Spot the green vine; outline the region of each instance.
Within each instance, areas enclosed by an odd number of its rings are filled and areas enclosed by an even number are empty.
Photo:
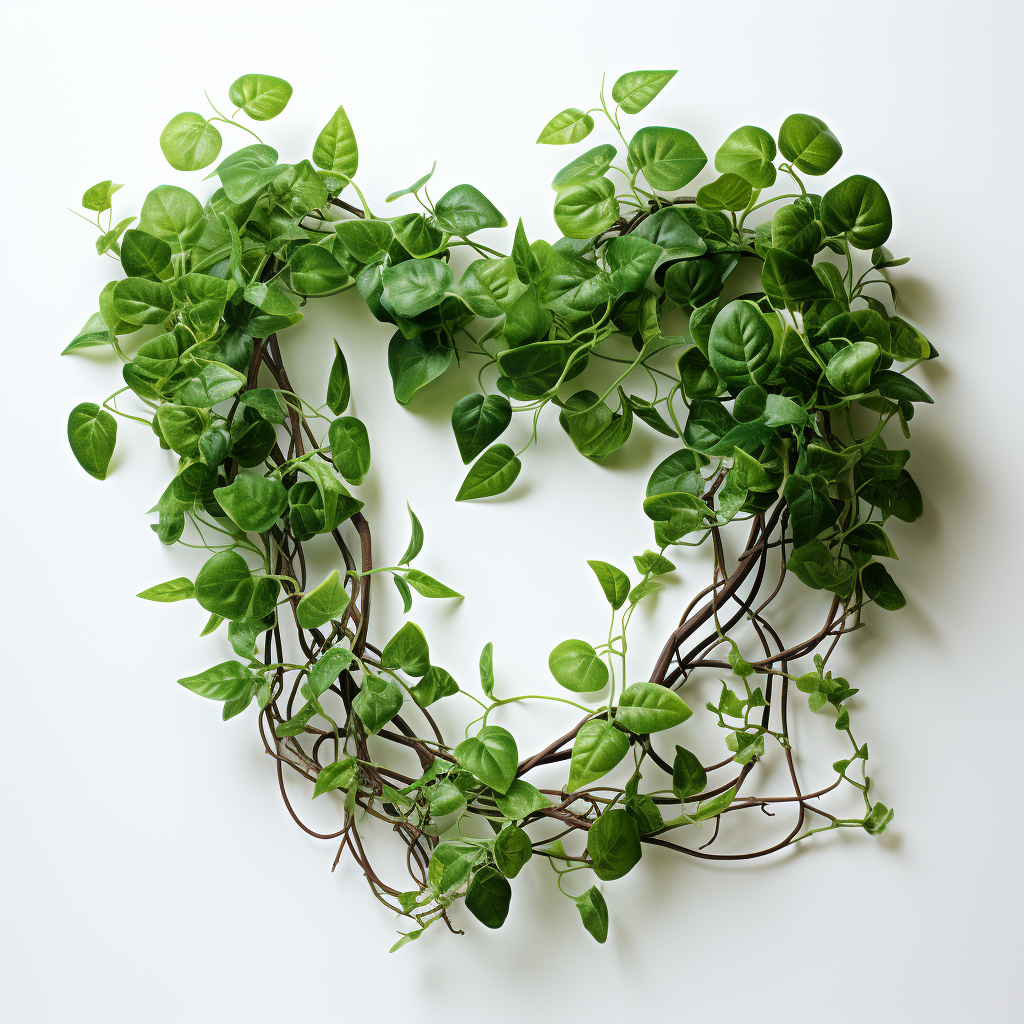
[[[374,215],[356,181],[359,148],[344,108],[336,109],[306,158],[289,164],[258,137],[214,166],[220,185],[204,203],[182,188],[158,185],[135,216],[113,222],[114,181],[93,185],[82,198],[100,233],[95,247],[120,265],[67,353],[108,346],[121,362],[123,383],[108,399],[73,409],[67,435],[80,465],[99,480],[107,475],[120,417],[146,425],[175,460],[172,479],[152,510],[158,540],[211,552],[195,579],[172,579],[138,595],[154,602],[194,600],[210,615],[202,634],[224,633],[236,657],[179,683],[222,704],[225,720],[256,704],[259,733],[277,768],[285,805],[302,828],[353,856],[378,899],[411,920],[395,949],[443,920],[458,899],[489,928],[501,926],[510,908],[510,882],[534,855],[548,862],[594,938],[605,941],[609,912],[600,888],[565,883],[579,869],[610,882],[633,869],[650,843],[710,861],[759,857],[843,826],[882,834],[894,813],[871,796],[867,746],[854,737],[847,702],[857,691],[827,667],[840,636],[860,627],[867,604],[898,610],[906,600],[879,558],[895,558],[886,520],[917,520],[923,504],[889,424],[908,436],[915,403],[932,401],[906,372],[938,354],[918,330],[893,312],[899,299],[887,270],[906,262],[884,248],[893,227],[888,199],[877,181],[854,174],[819,196],[808,192],[803,178],[830,172],[843,150],[825,122],[805,114],[788,116],[776,137],[752,125],[734,130],[714,155],[719,177],[690,196],[679,193],[708,163],[696,138],[677,127],[640,127],[627,142],[621,118],[644,110],[676,72],[644,71],[622,75],[592,109],[566,108],[543,128],[538,143],[577,144],[603,119],[617,141],[590,148],[555,175],[554,219],[564,237],[530,242],[520,220],[507,255],[476,237],[508,222],[474,185],[459,184],[431,200],[432,171],[386,199],[420,207],[394,216]],[[653,547],[634,557],[635,575],[601,560],[589,563],[611,608],[606,639],[562,641],[548,659],[554,680],[597,705],[543,693],[496,697],[492,644],[482,649],[479,690],[463,688],[433,660],[425,634],[410,620],[379,648],[369,638],[372,581],[388,574],[405,603],[461,596],[416,567],[425,533],[410,508],[411,542],[395,564],[376,566],[358,489],[371,469],[369,432],[348,410],[353,384],[339,343],[321,404],[292,388],[279,335],[301,321],[307,300],[353,288],[389,330],[388,361],[396,399],[404,404],[461,358],[480,358],[479,389],[455,404],[451,425],[467,473],[455,500],[484,499],[513,487],[526,452],[542,444],[549,405],[577,451],[598,463],[626,444],[637,421],[681,445],[652,471],[641,509],[653,526]],[[292,86],[272,76],[244,75],[229,88],[233,114],[179,113],[159,137],[172,167],[200,171],[220,157],[223,124],[256,135],[237,117],[266,122],[286,108]],[[667,550],[709,544],[714,577],[686,609],[644,682],[630,684],[629,621],[676,567]],[[815,713],[829,710],[851,745],[828,786],[806,793],[799,782],[787,715],[795,687]],[[583,712],[576,727],[525,757],[511,732],[492,721],[507,703],[557,700]],[[787,645],[766,616],[791,579],[830,596],[825,621],[812,636]],[[772,814],[790,806],[795,820],[783,838],[738,854],[706,850],[744,809]],[[376,874],[360,832],[376,817],[406,845],[410,881],[395,886]],[[338,801],[339,830],[321,835],[304,824],[285,792],[285,768]],[[445,740],[429,708],[448,698],[469,699],[463,740]],[[791,792],[761,795],[754,771],[773,747],[786,763]],[[707,766],[687,748],[701,721],[722,730],[724,759]],[[723,677],[717,701],[695,718],[680,693],[710,672]],[[324,580],[307,579],[305,544],[336,547],[340,565]],[[841,819],[819,801],[844,784],[861,794],[863,814]],[[527,779],[538,767],[569,762],[561,788],[539,788]],[[516,414],[529,417],[529,440],[518,452],[499,440]],[[742,521],[749,533],[736,561],[727,559],[721,531]],[[413,751],[421,767],[415,779],[388,764],[395,746]],[[740,294],[738,267],[759,267],[760,288]],[[451,260],[461,246],[477,255],[457,279]]]

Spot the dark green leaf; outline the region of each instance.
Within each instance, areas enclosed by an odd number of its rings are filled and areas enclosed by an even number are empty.
[[[499,928],[507,918],[511,897],[511,888],[505,877],[496,869],[490,866],[483,866],[475,872],[468,888],[465,899],[466,906],[481,923],[490,928]]]
[[[514,878],[532,856],[532,847],[530,839],[526,832],[514,825],[508,825],[498,835],[495,840],[493,851],[496,866],[506,878]]]
[[[902,592],[883,565],[873,561],[862,570],[861,578],[865,591],[870,598],[882,608],[888,610],[898,610],[906,606],[906,599]]]
[[[597,877],[607,882],[624,876],[640,861],[642,854],[637,821],[622,808],[613,808],[602,813],[590,828],[587,840],[587,849]]]
[[[364,672],[360,691],[352,702],[352,707],[368,732],[375,735],[402,709],[403,701],[401,689],[393,679],[380,677]]]
[[[838,140],[823,121],[810,115],[794,114],[786,118],[779,131],[779,147],[786,159],[792,162],[798,170],[814,175],[824,174],[833,167],[843,153],[842,148]]]
[[[521,471],[521,462],[507,445],[497,444],[488,449],[472,467],[464,480],[456,497],[457,501],[493,496],[509,489]]]
[[[884,243],[892,230],[892,216],[889,202],[880,185],[872,179],[861,175],[855,175],[846,179],[825,193],[821,202],[820,217],[826,232],[835,236],[849,231],[850,244],[861,249],[871,249]]]
[[[476,393],[463,397],[455,406],[452,412],[452,426],[463,462],[467,464],[502,434],[511,422],[512,410],[508,399],[500,395],[483,395]]]
[[[336,419],[330,425],[328,436],[334,465],[348,482],[354,485],[362,484],[370,467],[370,446],[366,426],[356,417],[347,416]]]
[[[386,644],[381,654],[381,665],[386,668],[399,668],[414,676],[424,676],[429,668],[429,651],[426,639],[421,629],[414,623],[407,621]]]
[[[70,447],[80,465],[91,475],[100,480],[105,479],[116,441],[117,425],[113,416],[94,403],[81,403],[73,409],[69,416],[67,431]]]
[[[467,738],[455,748],[454,755],[459,764],[470,772],[483,783],[499,793],[505,794],[513,782],[518,765],[518,750],[514,739],[508,731],[498,726],[485,726],[474,736]]]
[[[672,787],[677,797],[682,801],[703,791],[707,784],[707,774],[700,760],[691,752],[677,744],[675,757],[673,762]]]
[[[584,894],[577,898],[575,902],[585,928],[600,943],[604,943],[607,938],[609,920],[607,905],[603,896],[596,886],[592,886]]]

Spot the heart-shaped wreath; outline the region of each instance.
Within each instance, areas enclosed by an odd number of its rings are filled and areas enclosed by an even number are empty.
[[[915,403],[932,401],[906,372],[937,354],[925,337],[872,293],[879,285],[898,301],[886,269],[903,264],[884,247],[892,228],[889,201],[876,180],[854,174],[819,196],[807,192],[802,175],[824,175],[841,158],[841,145],[823,120],[802,113],[787,117],[776,136],[749,125],[731,133],[714,156],[719,177],[690,196],[678,195],[708,161],[693,135],[672,127],[641,127],[627,143],[619,118],[642,111],[676,72],[640,71],[622,75],[594,110],[565,109],[544,126],[538,143],[577,144],[604,116],[626,152],[604,143],[575,158],[553,180],[558,242],[528,241],[520,220],[509,255],[481,243],[476,233],[508,222],[480,190],[460,183],[432,202],[428,174],[385,200],[408,197],[423,209],[391,217],[375,216],[357,184],[358,144],[341,106],[315,140],[311,159],[288,164],[259,139],[216,164],[220,185],[205,205],[185,189],[161,184],[147,195],[139,216],[112,223],[113,181],[96,184],[82,198],[100,230],[96,251],[116,258],[124,275],[103,287],[96,312],[65,352],[109,345],[121,360],[124,386],[101,405],[82,403],[69,415],[69,444],[84,470],[103,480],[115,445],[117,415],[145,424],[179,461],[151,526],[164,545],[187,541],[212,552],[195,579],[177,578],[138,595],[158,603],[193,599],[211,615],[203,634],[225,628],[236,657],[179,683],[222,704],[225,720],[256,704],[258,728],[296,823],[354,857],[378,899],[412,921],[394,949],[441,921],[458,898],[489,928],[507,918],[512,880],[533,855],[545,858],[562,881],[579,869],[612,881],[632,870],[648,843],[711,861],[760,857],[837,827],[883,833],[893,812],[871,798],[867,746],[855,740],[846,701],[858,691],[826,668],[840,636],[859,627],[867,604],[898,610],[906,601],[879,558],[896,557],[884,522],[921,516],[922,497],[905,467],[910,452],[888,447],[881,434],[892,419],[907,437]],[[642,511],[652,521],[654,546],[633,558],[639,579],[604,561],[589,562],[613,611],[607,641],[564,640],[550,653],[550,673],[568,691],[595,695],[590,706],[551,695],[496,698],[490,643],[480,658],[481,700],[432,661],[424,632],[409,620],[380,648],[369,641],[372,576],[389,572],[409,612],[414,597],[456,598],[454,590],[412,566],[424,539],[411,509],[412,539],[397,566],[375,566],[362,502],[349,491],[369,473],[370,444],[364,423],[346,413],[352,383],[338,343],[323,405],[311,405],[290,384],[278,335],[301,320],[305,301],[355,286],[378,321],[392,326],[387,363],[401,404],[445,371],[457,355],[483,357],[479,392],[462,397],[451,414],[455,439],[468,472],[456,500],[484,499],[514,485],[523,454],[498,441],[516,412],[532,417],[531,447],[548,403],[579,453],[599,462],[626,443],[636,422],[682,442],[651,474]],[[675,568],[666,549],[708,542],[714,551],[713,579],[687,607],[644,682],[626,685],[626,633],[633,612]],[[159,139],[170,165],[191,172],[214,163],[223,145],[218,123],[256,134],[235,119],[269,120],[285,109],[292,87],[276,77],[250,74],[231,85],[232,116],[179,113]],[[829,786],[804,793],[798,780],[786,713],[794,685],[815,712],[829,709],[851,745]],[[692,715],[679,693],[702,668],[729,676],[705,720],[723,731],[725,757],[707,766],[688,749],[662,740]],[[562,700],[582,711],[577,726],[537,751],[521,752],[511,732],[487,720],[503,704],[526,699]],[[765,614],[790,579],[832,595],[821,628],[797,643],[784,642]],[[788,806],[795,812],[790,832],[761,850],[713,853],[724,816]],[[396,886],[378,876],[363,845],[366,820],[386,821],[406,848],[410,881]],[[338,801],[339,829],[325,836],[304,825],[284,790],[285,768]],[[455,744],[443,738],[429,707],[466,697],[481,710]],[[767,742],[785,759],[790,791],[762,796],[752,790]],[[336,547],[341,565],[324,580],[308,580],[303,546],[315,538]],[[609,911],[594,885],[574,899],[587,930],[604,942]],[[839,819],[818,801],[844,783],[862,792],[863,815]],[[760,290],[725,299],[731,274],[743,260],[761,262]],[[558,790],[531,784],[535,768],[568,761],[568,778]],[[720,531],[743,520],[749,532],[737,560],[727,560]],[[422,773],[416,779],[387,765],[396,745],[416,753]],[[479,254],[456,283],[450,260],[459,246]],[[688,338],[663,331],[672,312],[688,316]],[[601,393],[567,386],[590,366]],[[627,760],[624,786],[594,785]],[[116,408],[127,391],[145,415]],[[713,833],[695,848],[696,827],[713,821]],[[787,188],[762,199],[781,172]]]

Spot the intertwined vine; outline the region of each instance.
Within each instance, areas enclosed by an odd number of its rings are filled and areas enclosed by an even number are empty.
[[[906,372],[937,353],[917,329],[889,310],[899,299],[886,271],[905,262],[884,249],[893,225],[888,201],[877,181],[854,174],[819,196],[808,192],[802,176],[827,174],[843,154],[837,138],[818,117],[792,114],[776,136],[750,125],[731,133],[714,156],[719,177],[690,196],[678,194],[708,162],[697,140],[678,128],[643,126],[627,141],[620,121],[654,100],[674,71],[625,73],[593,110],[564,109],[542,131],[538,143],[576,144],[604,117],[626,151],[604,143],[576,158],[553,179],[558,242],[529,241],[520,220],[508,255],[479,241],[478,233],[507,223],[483,193],[464,183],[431,200],[431,173],[387,197],[423,207],[391,218],[374,214],[355,180],[359,150],[342,106],[318,136],[310,159],[288,164],[258,138],[215,165],[220,185],[204,205],[185,189],[161,184],[147,195],[139,215],[113,223],[113,180],[89,188],[82,200],[101,232],[96,246],[124,271],[102,289],[98,309],[65,352],[109,346],[121,361],[124,386],[102,404],[82,403],[69,416],[69,442],[83,468],[103,480],[116,442],[116,415],[143,423],[177,459],[172,479],[153,509],[158,539],[211,551],[195,580],[179,577],[139,595],[152,601],[194,600],[211,615],[203,634],[225,633],[236,656],[180,683],[223,704],[225,720],[256,704],[258,728],[293,819],[356,860],[376,897],[412,921],[396,949],[448,914],[457,899],[490,928],[505,922],[514,877],[535,854],[555,868],[561,892],[580,869],[612,881],[635,867],[648,843],[707,860],[756,858],[841,826],[883,833],[893,812],[871,797],[867,746],[855,739],[846,702],[857,691],[827,668],[840,636],[859,627],[869,603],[895,611],[906,601],[879,558],[896,557],[884,523],[920,517],[922,498],[905,467],[909,453],[882,438],[891,420],[908,436],[915,403],[932,401]],[[424,535],[411,509],[412,540],[397,565],[377,565],[357,488],[371,468],[368,430],[347,411],[353,386],[340,345],[319,406],[292,388],[278,335],[301,320],[305,301],[355,286],[377,320],[393,328],[387,356],[396,399],[404,404],[458,359],[480,357],[479,388],[454,406],[453,432],[468,473],[456,500],[482,499],[513,487],[549,403],[578,452],[599,463],[626,443],[637,421],[681,443],[651,474],[642,510],[653,524],[654,547],[633,557],[638,578],[604,561],[589,562],[612,610],[607,641],[564,640],[548,659],[554,680],[592,704],[546,694],[496,697],[491,644],[481,654],[479,697],[432,661],[425,634],[409,620],[383,645],[369,630],[373,576],[390,574],[405,604],[460,595],[413,565]],[[713,578],[685,610],[644,682],[627,685],[627,630],[634,611],[676,569],[666,550],[705,544],[713,550]],[[218,159],[222,124],[256,135],[238,116],[265,122],[285,109],[292,86],[273,76],[245,75],[230,87],[232,115],[178,114],[159,137],[171,166],[193,172]],[[827,787],[802,789],[788,727],[794,687],[816,712],[829,709],[851,745]],[[557,700],[580,709],[579,723],[541,749],[523,754],[509,730],[488,721],[498,707],[519,700]],[[767,614],[793,580],[831,595],[823,623],[806,639],[784,641]],[[680,694],[702,669],[725,677],[704,721],[723,731],[723,759],[705,765],[684,744],[698,725]],[[784,838],[740,853],[714,851],[723,823],[744,811],[771,816],[788,804],[795,820]],[[407,881],[380,878],[364,843],[367,819],[385,821],[407,850]],[[308,780],[313,796],[337,800],[338,830],[324,835],[307,826],[286,792],[286,771]],[[435,702],[456,697],[480,707],[460,741],[446,740],[430,711]],[[599,887],[573,897],[588,931],[604,942],[609,912]],[[761,793],[756,778],[768,744],[783,752],[789,791]],[[324,580],[307,579],[305,544],[334,546],[340,566]],[[840,819],[821,800],[845,783],[863,794],[863,815]],[[520,452],[498,441],[516,413],[531,417],[530,439]],[[728,298],[742,262],[760,265],[760,289]],[[563,762],[569,774],[558,790],[530,782],[534,769]],[[728,559],[722,531],[745,522],[746,540],[737,558]],[[419,758],[418,778],[394,769],[396,744]],[[451,261],[461,246],[478,256],[456,280]],[[602,392],[568,386],[582,373]],[[790,190],[763,198],[783,174]],[[117,408],[120,395],[133,398],[136,413]]]

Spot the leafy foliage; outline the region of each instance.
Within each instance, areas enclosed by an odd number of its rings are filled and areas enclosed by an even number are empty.
[[[234,718],[255,702],[267,750],[339,807],[341,854],[349,848],[378,898],[413,922],[393,949],[416,939],[460,900],[485,927],[501,927],[511,909],[511,884],[536,856],[563,878],[584,869],[609,882],[634,869],[652,839],[712,859],[757,856],[841,826],[883,833],[894,811],[871,798],[867,746],[853,739],[848,702],[858,691],[827,668],[837,638],[860,625],[867,605],[898,611],[907,601],[888,567],[896,557],[889,520],[916,521],[925,510],[904,449],[888,444],[932,398],[908,373],[938,353],[919,330],[897,315],[898,292],[887,271],[906,262],[885,248],[893,230],[892,209],[880,183],[857,173],[810,194],[801,176],[829,174],[843,155],[839,140],[819,117],[793,113],[775,133],[747,124],[728,134],[713,156],[718,177],[681,196],[709,161],[703,146],[684,128],[642,125],[627,138],[620,116],[640,114],[677,74],[671,70],[623,73],[593,109],[564,108],[541,130],[538,143],[571,146],[592,135],[601,115],[614,134],[555,173],[553,218],[563,237],[530,241],[520,220],[506,254],[477,237],[507,226],[505,215],[474,185],[456,182],[434,203],[427,189],[438,167],[386,198],[420,207],[384,217],[372,212],[355,180],[360,152],[345,107],[335,107],[308,155],[288,163],[237,117],[265,123],[285,110],[293,88],[277,77],[246,73],[228,89],[235,114],[180,112],[164,127],[159,144],[172,167],[217,179],[204,201],[179,186],[154,187],[136,215],[114,221],[115,182],[96,183],[81,198],[100,232],[95,248],[118,266],[65,355],[108,346],[120,360],[123,386],[101,404],[82,402],[68,417],[69,447],[86,472],[102,481],[112,464],[119,417],[141,422],[174,463],[172,477],[150,513],[160,542],[204,548],[210,554],[193,581],[180,576],[137,595],[156,603],[195,601],[209,615],[201,635],[223,633],[236,657],[178,681]],[[551,404],[563,434],[582,457],[601,464],[648,428],[679,443],[653,470],[639,506],[654,536],[629,570],[592,558],[594,602],[611,618],[605,640],[565,639],[548,656],[554,682],[591,703],[545,693],[499,697],[506,679],[489,642],[480,656],[479,698],[435,662],[425,632],[408,619],[383,645],[369,633],[370,596],[377,573],[390,574],[407,614],[415,601],[459,598],[458,592],[413,564],[424,548],[424,526],[410,508],[411,540],[396,565],[375,565],[359,489],[371,471],[371,435],[357,413],[366,398],[337,341],[320,405],[294,392],[278,335],[302,321],[308,300],[354,288],[379,323],[396,401],[416,409],[417,396],[457,360],[480,357],[479,388],[454,405],[452,455],[470,466],[454,500],[475,501],[512,490]],[[629,683],[627,630],[637,608],[663,590],[677,568],[667,548],[709,546],[715,576],[664,646],[647,680]],[[854,752],[834,765],[835,783],[809,795],[799,789],[785,709],[792,694],[806,694],[810,712],[829,711]],[[787,838],[743,854],[700,852],[684,843],[713,818],[712,844],[729,814],[783,804],[798,816]],[[585,713],[571,732],[525,758],[509,729],[488,721],[505,703],[554,699]],[[765,615],[777,593],[824,591],[828,618],[814,636],[787,648]],[[366,819],[379,819],[409,847],[410,891],[382,882],[358,837]],[[482,708],[458,744],[445,741],[428,707],[461,697]],[[773,752],[788,761],[793,796],[757,796],[747,779]],[[594,886],[573,898],[587,932],[604,943],[610,918],[603,894]],[[696,719],[678,691],[708,670],[729,676]],[[817,801],[844,782],[864,798],[862,817],[836,818]],[[321,580],[308,578],[304,544],[336,547],[339,566]],[[699,723],[720,729],[727,758],[706,765],[694,752]],[[380,762],[391,743],[416,753],[422,774],[414,779]],[[721,532],[733,521],[750,523],[736,564],[727,563]],[[560,762],[567,770],[562,788],[541,790],[524,776]],[[256,139],[222,157],[225,126]],[[761,287],[741,294],[734,272],[753,267]],[[477,256],[457,278],[451,256],[462,246]],[[758,602],[771,562],[779,567],[775,590]],[[298,630],[294,650],[282,639],[289,622]],[[483,818],[492,838],[462,825]]]

